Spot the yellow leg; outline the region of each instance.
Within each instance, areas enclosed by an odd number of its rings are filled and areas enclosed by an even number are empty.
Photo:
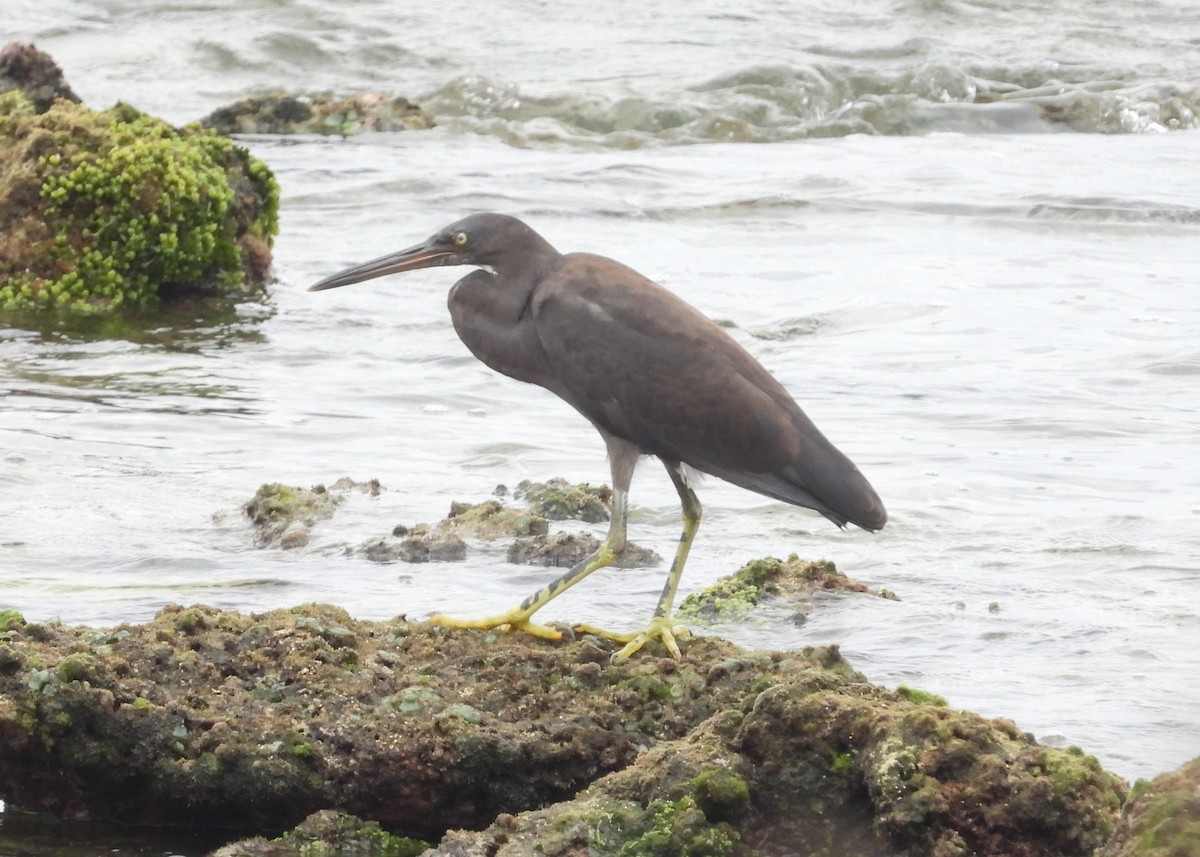
[[[531,622],[529,618],[554,598],[595,571],[612,563],[625,550],[627,491],[615,489],[609,532],[597,550],[574,566],[564,574],[522,601],[518,606],[506,612],[476,620],[464,620],[436,614],[430,617],[429,622],[445,626],[468,629],[490,629],[499,628],[523,631],[540,638],[554,640],[562,639],[562,632],[556,628]]]
[[[680,497],[683,516],[683,532],[661,596],[651,621],[642,631],[631,633],[614,633],[586,625],[575,626],[577,632],[594,634],[626,645],[612,657],[614,663],[628,659],[652,639],[660,639],[671,655],[677,659],[682,656],[675,638],[690,635],[686,628],[672,624],[671,615],[680,580],[693,541],[701,520],[702,508],[695,494],[686,483],[678,464],[666,463],[668,471]]]

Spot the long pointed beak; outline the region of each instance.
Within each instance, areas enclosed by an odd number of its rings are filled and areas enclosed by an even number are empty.
[[[309,287],[307,291],[318,291],[336,288],[395,273],[444,265],[454,253],[441,248],[432,247],[426,242],[349,268],[325,278]]]

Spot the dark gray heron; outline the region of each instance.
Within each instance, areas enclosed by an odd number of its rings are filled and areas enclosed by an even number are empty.
[[[507,612],[477,620],[459,620],[436,614],[431,621],[460,628],[491,629],[505,626],[548,639],[561,639],[562,630],[533,623],[530,618],[556,596],[619,557],[625,548],[628,493],[638,457],[651,454],[662,460],[682,502],[683,532],[658,605],[647,628],[627,635],[578,625],[577,629],[626,644],[613,658],[628,658],[651,639],[659,638],[674,657],[680,657],[671,613],[681,575],[701,518],[702,507],[688,481],[688,467],[781,501],[815,510],[843,529],[848,522],[873,532],[888,521],[883,503],[858,468],[823,435],[779,382],[749,353],[707,317],[675,295],[622,264],[604,257],[583,253],[561,254],[527,224],[511,216],[482,212],[457,221],[416,246],[346,269],[311,286],[310,291],[331,289],[390,274],[438,266],[477,266],[450,289],[448,304],[455,331],[476,357],[501,374],[546,388],[570,404],[594,425],[606,444],[612,475],[613,500],[609,531],[597,551]]]

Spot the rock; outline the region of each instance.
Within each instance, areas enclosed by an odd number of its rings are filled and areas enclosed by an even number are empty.
[[[427,525],[417,525],[407,532],[403,539],[397,542],[384,538],[370,540],[354,551],[374,562],[385,563],[399,561],[414,563],[460,561],[466,557],[466,543],[454,532],[431,531]]]
[[[1135,784],[1127,802],[1117,831],[1107,845],[1098,852],[1096,857],[1193,857],[1200,854],[1200,758],[1196,758],[1173,772],[1163,774],[1148,782],[1143,780]]]
[[[335,810],[322,810],[312,814],[294,828],[281,836],[269,841],[264,838],[245,840],[222,847],[213,853],[212,857],[339,857],[343,855],[357,855],[361,857],[415,857],[428,849],[429,844],[423,841],[394,835],[385,831],[375,822],[365,821],[347,813]]]
[[[222,825],[273,831],[334,806],[391,830],[439,842],[442,855],[709,854],[786,853],[833,846],[838,853],[1066,857],[1090,854],[1108,840],[1127,788],[1082,752],[1044,747],[1006,721],[984,719],[870,685],[831,648],[789,653],[751,652],[716,639],[684,639],[682,659],[656,658],[657,646],[621,665],[609,663],[614,646],[586,637],[554,643],[520,634],[460,631],[406,621],[364,622],[323,604],[253,615],[173,604],[148,623],[105,629],[11,622],[3,643],[12,666],[0,671],[0,792],[10,804],[78,817],[194,827]]]
[[[898,600],[890,590],[875,590],[844,575],[830,561],[803,561],[793,554],[785,561],[770,557],[748,563],[732,574],[722,578],[710,586],[685,598],[674,615],[681,621],[714,623],[742,620],[765,599],[786,599],[801,611],[801,619],[810,607],[802,601],[820,592],[841,591],[866,593],[891,600]]]
[[[176,129],[125,104],[101,112],[60,99],[41,113],[21,92],[0,93],[0,312],[18,321],[22,314],[50,311],[76,315],[103,315],[125,310],[153,310],[165,302],[204,301],[218,306],[261,291],[269,278],[272,241],[278,229],[279,188],[267,166],[225,137],[194,128]]]
[[[332,494],[322,485],[317,485],[310,489],[284,485],[280,483],[267,483],[260,486],[253,497],[243,509],[255,526],[257,546],[264,547],[281,542],[286,534],[291,544],[280,545],[286,548],[299,546],[302,532],[306,543],[308,530],[317,520],[331,517],[336,506],[344,498]]]
[[[347,493],[355,491],[377,497],[382,489],[378,479],[358,482],[343,476],[328,487],[320,483],[308,489],[279,483],[265,483],[258,488],[254,496],[242,509],[255,526],[257,546],[264,547],[277,545],[284,549],[295,549],[307,545],[311,528],[317,521],[330,518]]]
[[[600,546],[600,540],[591,534],[557,533],[553,535],[540,535],[516,539],[507,551],[507,561],[511,563],[544,566],[571,567],[595,551]],[[611,566],[619,568],[633,568],[652,567],[661,564],[662,559],[656,552],[628,542],[624,553]]]
[[[548,531],[548,521],[540,516],[503,505],[497,500],[488,500],[478,504],[452,503],[449,516],[436,526],[439,530],[488,540],[492,540],[507,536],[545,535]]]
[[[563,520],[576,519],[591,523],[595,523],[609,520],[609,511],[612,500],[612,490],[607,486],[594,487],[587,483],[571,484],[560,478],[553,478],[542,484],[524,480],[516,486],[513,493],[514,499],[525,500],[530,512],[550,520]]]
[[[301,95],[278,92],[248,98],[218,109],[202,120],[199,124],[223,134],[332,134],[347,136],[369,131],[386,132],[433,128],[435,122],[420,106],[402,97],[390,98],[380,93],[374,92],[345,97],[336,97],[331,94]]]
[[[0,52],[0,94],[15,90],[20,92],[33,106],[38,113],[45,113],[57,99],[77,103],[81,100],[69,87],[61,69],[51,57],[31,44],[10,41]]]

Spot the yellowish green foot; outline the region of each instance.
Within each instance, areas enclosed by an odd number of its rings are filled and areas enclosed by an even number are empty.
[[[498,629],[522,631],[538,638],[550,640],[560,640],[564,634],[561,629],[529,622],[532,612],[515,608],[507,612],[477,620],[459,619],[441,614],[435,614],[429,617],[429,621],[434,624],[455,628],[485,630]]]
[[[588,625],[576,625],[573,630],[577,633],[591,634],[619,643],[625,644],[623,648],[612,656],[612,662],[617,663],[628,659],[652,639],[660,639],[671,655],[678,660],[682,656],[675,638],[685,639],[690,636],[690,632],[685,626],[673,624],[669,616],[655,616],[644,630],[636,632],[611,632]]]

